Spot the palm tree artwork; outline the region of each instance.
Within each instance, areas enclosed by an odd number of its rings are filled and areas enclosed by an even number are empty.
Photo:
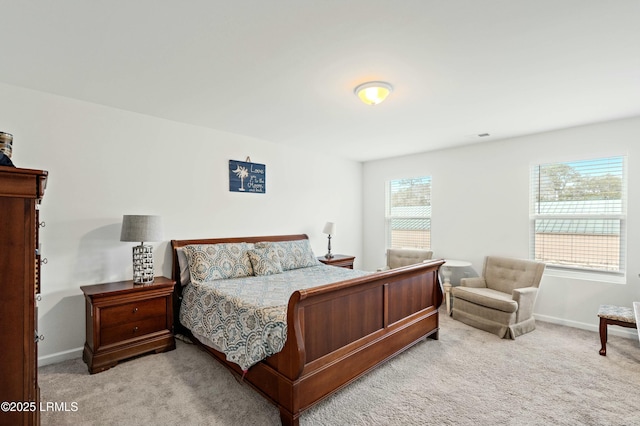
[[[241,185],[240,186],[239,191],[245,191],[244,186],[244,178],[248,177],[249,173],[247,168],[242,166],[238,164],[235,170],[231,171],[236,174],[241,181]]]

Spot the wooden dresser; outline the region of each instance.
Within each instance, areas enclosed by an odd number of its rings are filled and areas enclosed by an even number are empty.
[[[39,228],[38,206],[44,194],[48,173],[43,171],[0,166],[0,341],[2,345],[0,352],[0,402],[7,402],[0,413],[0,425],[38,425],[40,421],[39,410],[40,398],[37,377],[37,319],[36,296],[40,291],[40,275]]]
[[[91,374],[103,371],[114,366],[121,360],[153,351],[157,353],[175,349],[175,341],[173,333],[173,294],[175,281],[162,277],[155,277],[154,282],[147,284],[134,284],[133,280],[84,286],[81,287],[86,300],[86,341],[83,353],[83,358]]]

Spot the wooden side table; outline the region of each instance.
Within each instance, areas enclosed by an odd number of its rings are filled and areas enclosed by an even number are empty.
[[[351,269],[353,269],[354,259],[355,261],[355,256],[350,256],[346,255],[336,254],[332,258],[328,259],[323,256],[318,257],[318,259],[321,263],[333,266],[341,267]]]
[[[164,277],[156,277],[151,284],[134,284],[132,280],[94,285],[82,286],[86,304],[86,341],[83,353],[83,358],[91,374],[103,371],[114,366],[121,360],[153,351],[157,353],[175,349],[175,341],[173,333],[173,294],[175,281]]]

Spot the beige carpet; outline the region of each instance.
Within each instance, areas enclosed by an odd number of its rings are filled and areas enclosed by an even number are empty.
[[[607,358],[598,354],[600,343],[596,333],[539,322],[537,330],[511,342],[472,328],[447,317],[441,317],[440,341],[425,340],[304,413],[299,421],[303,425],[640,425],[640,348],[637,340],[610,336]],[[230,373],[197,347],[179,342],[176,351],[132,359],[102,373],[90,376],[84,363],[78,359],[39,368],[42,402],[66,402],[69,412],[46,411],[42,413],[42,425],[279,425],[279,411],[247,386],[238,382]],[[73,402],[77,403],[77,410],[73,411]]]

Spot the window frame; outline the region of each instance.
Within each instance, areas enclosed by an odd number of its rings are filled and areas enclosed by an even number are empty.
[[[590,267],[578,263],[564,264],[557,260],[555,262],[542,260],[553,274],[558,276],[619,283],[625,282],[627,263],[627,244],[628,160],[627,154],[601,156],[596,158],[565,161],[555,161],[530,165],[530,238],[529,245],[530,249],[529,258],[536,261],[536,235],[543,232],[537,232],[536,225],[538,221],[545,220],[563,222],[600,220],[606,229],[606,221],[619,221],[619,229],[617,249],[618,253],[618,266],[616,270],[607,270],[606,268]],[[621,166],[620,176],[621,180],[619,206],[620,204],[620,212],[574,213],[542,213],[543,207],[540,202],[541,184],[540,171],[542,167],[556,165],[583,165],[587,163],[605,162],[610,160],[621,161]],[[566,231],[566,235],[583,236],[596,235],[588,232],[574,232]],[[583,202],[586,207],[590,199],[584,198],[573,200],[575,202]],[[577,184],[582,175],[572,182]],[[576,250],[571,250],[570,254],[575,255]],[[592,199],[596,201],[603,201],[599,199]],[[611,205],[617,204],[611,201]],[[610,200],[619,201],[615,198]],[[586,176],[597,176],[594,174]]]
[[[392,179],[385,181],[385,246],[388,248],[404,248],[431,249],[431,206],[432,178],[431,174],[422,176]],[[406,206],[405,213],[413,213],[411,214],[405,214],[393,213],[391,209],[401,207],[392,205],[392,192],[394,184],[398,184],[403,181],[418,181],[421,180],[426,180],[428,190],[424,194],[428,200],[426,206],[417,206],[413,212],[408,209],[415,206]],[[410,239],[426,238],[427,245],[414,244],[402,245],[395,245],[393,235],[393,220],[418,221],[425,220],[427,224],[425,229],[407,229],[410,231],[426,231],[425,237],[415,236],[411,236]],[[424,209],[424,214],[420,214],[420,209]]]

